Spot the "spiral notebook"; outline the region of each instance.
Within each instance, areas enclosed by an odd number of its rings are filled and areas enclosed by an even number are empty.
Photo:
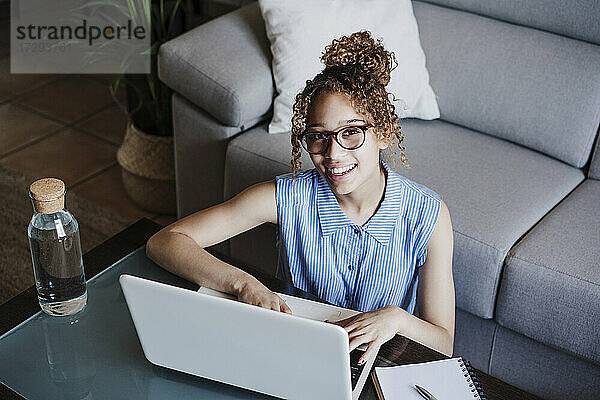
[[[373,382],[380,400],[424,400],[415,387],[415,384],[423,387],[439,400],[463,400],[467,399],[480,400],[487,399],[472,368],[469,363],[459,357],[444,360],[422,363],[390,367],[375,367],[372,373]]]

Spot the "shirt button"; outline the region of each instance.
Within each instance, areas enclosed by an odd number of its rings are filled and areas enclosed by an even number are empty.
[[[357,228],[354,228],[354,233],[358,235],[360,232],[361,231]]]
[[[354,266],[353,265],[349,265],[348,268],[350,270],[354,270]]]

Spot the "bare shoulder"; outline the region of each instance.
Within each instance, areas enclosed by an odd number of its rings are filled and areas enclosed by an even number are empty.
[[[429,244],[430,246],[434,246],[440,244],[440,242],[445,243],[452,242],[453,236],[453,232],[451,219],[449,210],[447,206],[443,200],[441,200],[437,220],[435,224]]]
[[[451,221],[450,212],[446,204],[442,199],[440,202],[440,209],[438,214],[438,218],[437,222],[444,225],[450,225],[451,227]]]

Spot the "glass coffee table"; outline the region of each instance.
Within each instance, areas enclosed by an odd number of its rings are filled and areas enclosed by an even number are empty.
[[[70,317],[49,317],[40,311],[34,286],[0,307],[0,399],[96,399],[178,399],[272,399],[262,394],[155,366],[145,359],[118,281],[119,275],[126,273],[197,291],[198,286],[163,270],[145,256],[145,244],[148,238],[163,227],[145,217],[84,255],[84,263],[88,286],[88,302],[83,311]],[[387,366],[445,359],[445,355],[398,335],[381,348],[376,365]],[[477,370],[478,375],[488,399],[538,399],[533,396]],[[315,297],[284,282],[260,273],[250,267],[224,259],[253,274],[272,290],[315,300]],[[378,399],[370,377],[361,395],[361,399]]]

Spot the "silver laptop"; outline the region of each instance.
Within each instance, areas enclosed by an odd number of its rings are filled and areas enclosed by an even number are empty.
[[[356,314],[355,311],[280,294],[293,311],[292,315],[266,309],[233,300],[229,295],[203,288],[196,292],[128,275],[121,275],[120,283],[146,358],[156,365],[286,399],[358,399],[375,359],[371,356],[363,366],[357,366],[356,362],[366,346],[352,352],[352,366],[347,333],[341,326],[321,322],[326,319],[337,320]]]

